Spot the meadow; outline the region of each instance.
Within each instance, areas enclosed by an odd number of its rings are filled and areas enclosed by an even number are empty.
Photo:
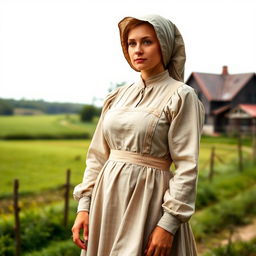
[[[20,193],[26,193],[37,192],[44,189],[49,189],[57,187],[65,181],[65,173],[68,168],[72,170],[72,183],[76,183],[80,182],[85,166],[86,155],[90,140],[2,140],[0,143],[0,163],[1,161],[0,170],[1,175],[0,186],[1,190],[0,197],[11,195],[12,191],[12,185],[13,179],[18,178],[21,184],[20,189]],[[223,162],[216,160],[216,172],[218,172],[218,165],[222,173],[225,173],[225,163],[228,163],[235,159],[237,154],[235,144],[221,144],[215,143],[216,153],[219,157],[223,158]],[[202,138],[201,147],[199,158],[199,167],[203,166],[203,170],[200,170],[200,176],[207,177],[208,174],[207,169],[209,169],[209,160],[212,143],[206,138]]]
[[[77,202],[73,200],[70,192],[69,224],[67,228],[63,227],[62,221],[63,217],[63,186],[67,169],[71,169],[71,181],[72,187],[81,182],[86,163],[86,155],[91,139],[59,139],[58,134],[62,132],[72,134],[87,132],[91,135],[95,128],[96,122],[86,124],[80,123],[76,115],[53,115],[51,116],[30,116],[20,117],[16,116],[11,118],[0,117],[1,136],[22,134],[26,132],[35,136],[33,140],[12,139],[0,140],[0,171],[1,175],[0,184],[0,256],[14,255],[13,237],[14,239],[12,204],[13,179],[18,178],[20,182],[20,199],[22,231],[22,250],[25,256],[69,256],[78,255],[79,249],[75,247],[70,238],[70,231],[76,212]],[[249,225],[255,219],[256,211],[255,207],[256,201],[256,176],[255,167],[251,158],[251,138],[243,138],[243,148],[244,172],[238,172],[238,161],[237,142],[235,138],[227,137],[210,137],[202,136],[199,159],[199,169],[198,186],[196,207],[197,211],[190,221],[200,250],[200,256],[205,252],[209,255],[254,255],[241,253],[249,248],[253,251],[252,241],[234,244],[232,254],[225,254],[230,248],[220,247],[220,241],[228,236],[228,231],[231,226],[235,228],[242,225]],[[214,145],[216,156],[214,169],[215,173],[212,181],[208,180],[211,150]],[[52,134],[52,139],[36,139],[38,134]],[[69,124],[62,127],[63,121]],[[214,250],[207,253],[209,248]],[[37,234],[36,239],[33,234]]]
[[[94,131],[97,118],[92,122],[84,123],[79,120],[79,116],[75,114],[60,114],[58,115],[42,115],[20,116],[0,116],[0,139],[46,139],[85,138],[90,138]]]

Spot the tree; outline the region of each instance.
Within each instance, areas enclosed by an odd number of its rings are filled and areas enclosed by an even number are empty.
[[[88,122],[92,121],[92,120],[94,116],[98,116],[99,110],[98,112],[98,108],[93,105],[85,105],[82,109],[80,113],[80,120],[83,122]]]
[[[7,102],[1,99],[0,100],[0,115],[13,115],[13,106]]]

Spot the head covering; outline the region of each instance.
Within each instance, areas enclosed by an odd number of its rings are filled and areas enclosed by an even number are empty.
[[[183,82],[184,78],[184,67],[186,58],[184,41],[178,29],[175,24],[174,24],[169,20],[159,15],[146,15],[148,16],[136,17],[126,17],[119,22],[118,25],[119,29],[122,48],[124,55],[126,59],[130,65],[134,70],[138,71],[131,63],[124,39],[124,31],[129,22],[133,20],[139,20],[149,22],[153,27],[156,33],[156,35],[160,44],[161,51],[165,69],[168,69],[170,76],[175,79]]]

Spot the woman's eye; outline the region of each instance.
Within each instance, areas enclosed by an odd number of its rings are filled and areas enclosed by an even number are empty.
[[[135,42],[128,42],[128,46],[135,46]]]
[[[152,42],[149,40],[145,40],[143,43],[146,45],[150,45]]]

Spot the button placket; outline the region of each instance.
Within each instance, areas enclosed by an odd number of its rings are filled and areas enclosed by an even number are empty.
[[[142,100],[144,96],[145,90],[145,88],[142,88],[140,91],[140,98],[138,102],[136,103],[135,107],[137,107]]]

